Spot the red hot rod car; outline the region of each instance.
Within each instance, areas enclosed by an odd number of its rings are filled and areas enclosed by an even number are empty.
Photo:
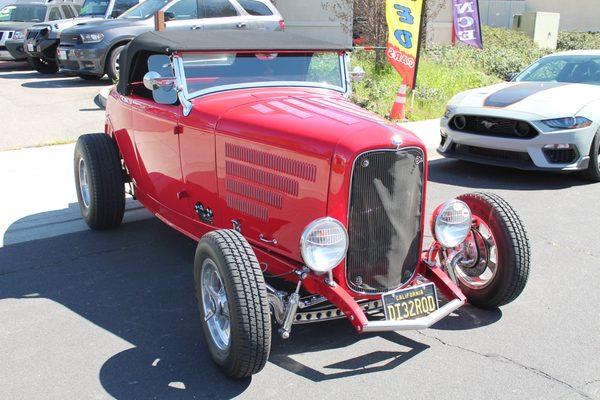
[[[348,71],[348,49],[284,32],[208,31],[147,33],[132,41],[121,56],[120,80],[107,101],[105,134],[81,136],[76,146],[74,161],[76,186],[83,218],[92,229],[116,228],[123,218],[126,189],[162,221],[199,242],[194,261],[195,286],[203,330],[212,359],[231,377],[245,377],[262,370],[269,355],[272,324],[283,338],[288,338],[294,324],[345,318],[360,332],[425,329],[467,303],[490,309],[513,301],[525,287],[529,269],[528,237],[515,211],[499,196],[482,193],[467,194],[441,204],[430,218],[434,244],[423,250],[427,156],[422,142],[410,132],[348,102],[352,79],[362,71]]]

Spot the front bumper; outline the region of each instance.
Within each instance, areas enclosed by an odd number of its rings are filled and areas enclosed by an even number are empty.
[[[107,47],[105,43],[96,43],[92,44],[78,44],[74,46],[59,45],[57,51],[59,52],[66,51],[66,59],[58,59],[58,64],[63,71],[79,74],[85,74],[101,76],[104,75],[104,69]]]
[[[441,308],[425,317],[409,320],[396,321],[382,320],[369,320],[362,306],[349,294],[347,290],[338,285],[331,286],[318,278],[311,278],[303,281],[304,286],[311,292],[322,295],[335,305],[352,324],[359,333],[426,329],[455,311],[466,303],[466,298],[460,289],[440,267],[421,263],[418,269],[419,273],[422,277],[435,284],[436,289],[448,300]]]
[[[24,60],[28,57],[24,50],[24,41],[20,40],[6,40],[5,44],[6,50],[0,49],[0,60],[7,61],[15,61]]]
[[[31,57],[49,59],[56,60],[56,50],[59,44],[59,39],[50,39],[44,38],[40,40],[26,40],[24,44],[24,50],[27,55]]]
[[[548,132],[540,132],[536,137],[529,139],[499,137],[463,132],[452,129],[449,125],[450,118],[441,118],[441,140],[438,152],[445,157],[459,159],[479,163],[525,170],[560,171],[576,171],[588,169],[589,161],[589,154],[592,142],[598,127],[594,125],[582,129]],[[572,145],[574,156],[569,162],[553,162],[552,158],[544,150],[544,145],[567,144]],[[536,122],[530,123],[538,128]]]

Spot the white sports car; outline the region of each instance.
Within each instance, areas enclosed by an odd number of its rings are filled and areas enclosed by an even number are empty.
[[[508,82],[460,93],[451,100],[441,121],[441,142],[438,152],[447,157],[480,163],[530,170],[582,171],[591,180],[600,181],[600,51],[573,51],[553,54],[542,58]]]

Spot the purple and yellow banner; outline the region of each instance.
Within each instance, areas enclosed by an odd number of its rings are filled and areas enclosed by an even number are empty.
[[[455,36],[457,40],[471,46],[478,48],[483,48],[483,42],[482,38],[480,20],[478,0],[452,0],[453,10],[453,17]]]
[[[424,0],[386,0],[386,17],[389,30],[388,40],[386,54],[389,62],[400,74],[403,78],[403,83],[413,89],[415,85],[418,61],[421,29]]]

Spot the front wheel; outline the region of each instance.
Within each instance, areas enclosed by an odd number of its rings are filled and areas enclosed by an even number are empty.
[[[583,174],[585,178],[591,181],[596,182],[600,182],[600,130],[596,135],[593,141],[589,155],[590,159],[588,168]]]
[[[454,270],[459,286],[471,304],[483,308],[495,308],[509,303],[516,299],[523,291],[529,276],[530,266],[530,249],[528,237],[522,222],[514,209],[500,196],[490,193],[473,193],[459,196],[458,200],[465,202],[471,209],[473,218],[472,230],[466,240],[461,246],[464,253],[469,255],[455,265]]]
[[[49,59],[40,58],[32,57],[27,57],[27,61],[30,65],[32,67],[37,71],[42,74],[53,74],[58,72],[59,68],[57,62],[53,60]]]
[[[205,338],[211,355],[215,363],[229,376],[235,378],[244,378],[257,373],[263,369],[269,356],[271,343],[271,330],[270,313],[265,282],[260,266],[251,247],[241,234],[233,230],[218,230],[206,234],[199,242],[195,256],[194,271],[196,294]]]
[[[113,82],[119,80],[120,60],[120,55],[125,47],[125,45],[120,45],[111,50],[108,59],[108,63],[106,67],[106,72],[108,76]]]

